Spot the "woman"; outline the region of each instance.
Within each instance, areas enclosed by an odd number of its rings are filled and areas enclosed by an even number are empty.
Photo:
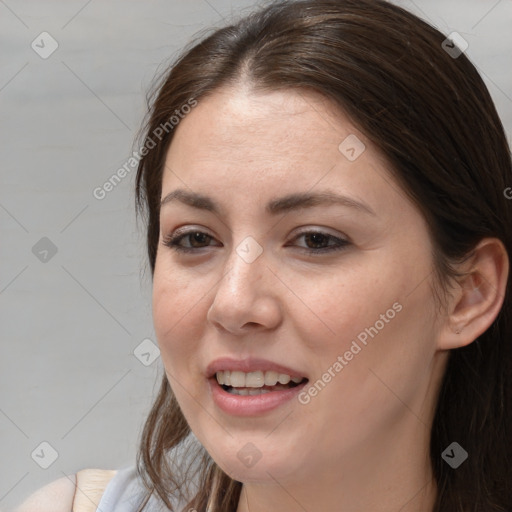
[[[159,83],[151,103],[137,179],[137,205],[146,214],[148,255],[153,278],[153,319],[165,370],[159,394],[145,425],[136,466],[113,473],[81,472],[60,503],[66,512],[93,488],[101,512],[164,510],[223,512],[333,511],[512,511],[512,361],[509,256],[512,249],[512,205],[506,193],[512,167],[504,130],[485,85],[456,42],[399,7],[380,0],[301,0],[270,4],[232,26],[218,30],[186,51]]]

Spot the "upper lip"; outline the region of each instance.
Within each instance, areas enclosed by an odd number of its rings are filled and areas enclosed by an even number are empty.
[[[223,357],[213,361],[206,367],[206,374],[208,378],[212,377],[219,371],[240,371],[247,373],[257,371],[275,371],[281,374],[285,374],[291,377],[305,377],[305,374],[298,370],[293,369],[271,361],[259,358],[236,359],[228,357]]]

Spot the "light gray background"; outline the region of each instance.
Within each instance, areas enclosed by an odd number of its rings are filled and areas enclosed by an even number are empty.
[[[1,169],[0,212],[1,233],[0,300],[1,351],[0,368],[0,509],[8,510],[41,485],[84,468],[118,468],[135,462],[137,440],[156,391],[162,369],[159,357],[147,367],[133,353],[145,338],[155,341],[151,317],[151,286],[148,271],[144,277],[145,253],[143,229],[135,224],[133,190],[135,169],[101,201],[92,195],[131,156],[133,140],[145,113],[145,94],[153,78],[200,29],[219,25],[258,4],[253,0],[235,0],[73,1],[0,0],[0,35]],[[456,30],[470,43],[466,53],[478,67],[494,99],[510,137],[512,130],[512,97],[511,52],[512,0],[405,0],[397,3],[431,22],[446,35]],[[31,43],[45,30],[60,44],[56,52],[44,60],[31,47]],[[32,247],[45,236],[58,248],[54,257],[33,254]],[[50,460],[51,451],[40,443],[48,442],[59,456],[47,470],[37,465]]]

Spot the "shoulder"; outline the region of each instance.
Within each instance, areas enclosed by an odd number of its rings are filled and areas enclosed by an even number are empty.
[[[99,503],[102,495],[109,482],[115,475],[117,471],[112,470],[84,469],[73,475],[61,478],[52,482],[38,490],[26,499],[14,512],[68,512],[74,508],[79,507],[83,501],[89,509],[91,503]]]
[[[16,508],[14,512],[69,512],[72,508],[76,485],[76,475],[70,475],[56,480],[37,490],[31,495],[20,505]]]

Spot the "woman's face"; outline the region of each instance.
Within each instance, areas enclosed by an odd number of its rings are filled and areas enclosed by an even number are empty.
[[[431,244],[424,219],[387,170],[387,164],[369,140],[327,102],[312,93],[287,91],[257,94],[241,88],[219,90],[202,101],[180,122],[167,155],[162,187],[161,230],[154,274],[153,309],[155,329],[168,379],[193,433],[227,474],[242,482],[297,482],[319,478],[338,478],[343,469],[386,454],[397,462],[414,454],[424,456],[429,435],[428,428],[444,359],[438,358],[436,312],[431,290],[432,276]],[[246,371],[230,375],[237,394],[222,389],[212,373],[217,370]],[[272,386],[280,374],[309,379],[293,388]],[[191,252],[180,252],[164,244],[178,229],[189,234],[174,242]],[[168,196],[180,188],[187,195],[198,194],[204,197],[195,203]]]

